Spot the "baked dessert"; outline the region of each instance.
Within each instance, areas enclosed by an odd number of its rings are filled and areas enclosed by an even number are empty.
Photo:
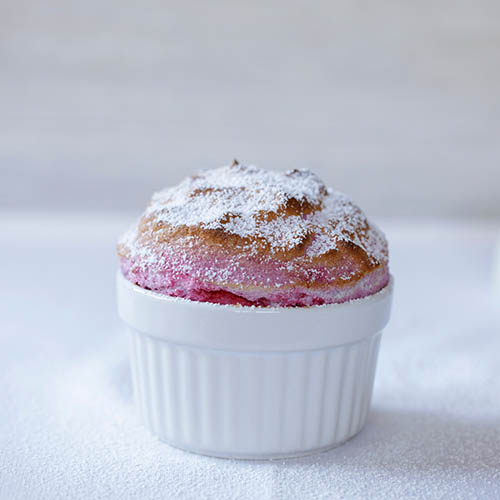
[[[143,288],[171,296],[195,301],[248,306],[307,306],[345,302],[374,294],[386,286],[389,280],[388,253],[387,242],[383,234],[346,195],[327,188],[315,174],[308,170],[277,172],[241,165],[235,160],[231,166],[204,171],[154,195],[150,204],[138,222],[123,235],[118,244],[121,271],[125,278]]]

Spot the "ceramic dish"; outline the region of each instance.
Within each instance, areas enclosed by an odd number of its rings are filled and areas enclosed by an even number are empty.
[[[266,459],[303,455],[335,447],[354,436],[365,424],[370,405],[381,334],[389,318],[392,298],[393,280],[377,294],[344,303],[307,307],[248,307],[197,302],[168,296],[146,290],[130,282],[118,273],[118,308],[130,334],[131,360],[135,397],[142,421],[160,439],[176,447],[201,454],[232,458]]]

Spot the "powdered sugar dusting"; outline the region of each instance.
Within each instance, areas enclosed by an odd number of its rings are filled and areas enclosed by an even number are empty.
[[[296,170],[285,172],[270,171],[236,164],[207,171],[186,179],[177,186],[169,188],[155,194],[144,216],[152,216],[155,223],[165,223],[172,227],[199,227],[209,230],[219,230],[245,238],[259,238],[268,243],[272,251],[290,250],[301,244],[309,234],[312,238],[307,253],[309,257],[319,256],[335,248],[338,241],[349,241],[360,247],[375,261],[382,261],[386,255],[386,238],[368,224],[363,213],[346,195],[327,188],[315,174],[308,170]],[[297,215],[282,214],[290,200],[313,209]]]
[[[155,195],[143,216],[119,241],[122,272],[127,279],[145,288],[169,295],[203,301],[248,305],[306,306],[344,302],[376,293],[387,284],[389,277],[387,262],[387,243],[383,234],[367,220],[364,214],[346,195],[327,188],[317,176],[308,170],[276,172],[236,164],[232,166],[205,171]]]

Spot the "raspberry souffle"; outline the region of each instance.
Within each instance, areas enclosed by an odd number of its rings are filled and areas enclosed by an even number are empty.
[[[231,166],[205,171],[155,195],[144,215],[119,241],[120,268],[117,278],[117,305],[130,339],[130,361],[136,405],[142,422],[158,438],[176,447],[198,453],[227,458],[270,459],[304,455],[340,445],[360,431],[367,421],[382,331],[389,320],[394,286],[389,271],[386,238],[345,195],[327,188],[318,177],[306,169],[280,173],[241,165],[235,161]]]
[[[388,252],[387,242],[383,234],[346,195],[326,187],[316,175],[307,169],[276,172],[242,165],[235,161],[229,166],[200,172],[177,185],[156,193],[142,217],[121,239],[118,246],[121,270],[127,280],[145,289],[194,301],[247,306],[276,307],[308,306],[339,303],[372,295],[384,288],[389,282]]]

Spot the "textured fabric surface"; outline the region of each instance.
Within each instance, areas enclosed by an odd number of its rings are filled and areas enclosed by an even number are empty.
[[[197,456],[170,448],[156,440],[138,424],[133,408],[125,338],[115,312],[114,283],[116,268],[114,245],[117,236],[130,220],[97,216],[42,218],[38,216],[4,217],[0,217],[1,288],[0,411],[0,499],[101,499],[211,498],[224,499],[411,498],[498,498],[500,491],[500,374],[498,359],[500,348],[500,307],[492,292],[493,251],[498,228],[494,224],[397,220],[378,221],[390,240],[391,268],[396,280],[393,317],[383,336],[372,409],[367,426],[357,437],[333,451],[311,457],[270,462],[233,461]]]

